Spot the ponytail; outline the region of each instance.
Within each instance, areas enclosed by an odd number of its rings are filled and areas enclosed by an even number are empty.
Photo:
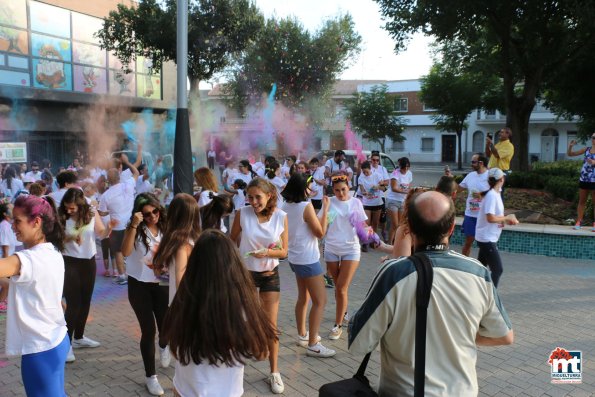
[[[268,168],[265,169],[267,178],[270,179],[274,179],[276,176],[276,170],[280,168],[280,164],[275,160],[269,162]]]

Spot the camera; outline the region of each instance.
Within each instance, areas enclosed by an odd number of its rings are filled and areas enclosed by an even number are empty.
[[[492,139],[493,138],[492,133],[488,132],[487,134],[487,138]]]

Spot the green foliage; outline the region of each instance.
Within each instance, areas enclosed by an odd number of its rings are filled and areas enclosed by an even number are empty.
[[[578,179],[570,179],[566,177],[558,176],[548,176],[544,178],[544,190],[551,193],[558,198],[568,201],[575,202],[578,200]]]
[[[574,160],[563,160],[565,161],[547,162],[537,162],[533,163],[533,170],[539,173],[544,175],[555,176],[561,176],[571,178],[578,180],[582,166],[583,162]]]
[[[578,182],[582,162],[566,160],[548,163],[544,163],[538,162],[533,164],[533,170],[528,172],[514,172],[509,175],[506,180],[507,186],[519,188],[534,189],[542,189],[552,194],[556,197],[567,201],[576,202],[578,198]]]
[[[230,64],[233,56],[240,53],[262,28],[263,18],[256,6],[248,0],[191,0],[189,5],[188,22],[188,75],[192,84],[190,89],[197,89],[199,80],[207,80]],[[164,61],[176,61],[176,0],[140,0],[136,7],[128,7],[119,3],[116,11],[111,11],[108,17],[104,19],[103,29],[96,33],[103,48],[113,53],[124,65],[128,65],[140,55],[152,60],[154,70],[160,70]]]
[[[324,22],[320,30],[310,34],[296,18],[269,19],[260,33],[241,56],[229,76],[229,82],[225,88],[226,93],[232,96],[237,108],[240,108],[253,98],[260,98],[262,94],[270,91],[273,84],[277,85],[276,99],[291,108],[300,108],[311,97],[323,98],[329,95],[333,85],[342,71],[348,66],[348,61],[356,56],[360,50],[361,37],[354,31],[354,23],[350,15],[346,14]]]
[[[543,91],[546,83],[563,74],[581,85],[584,75],[567,72],[572,64],[583,62],[580,50],[592,41],[595,28],[595,2],[578,0],[495,1],[491,0],[374,0],[381,5],[381,12],[386,21],[385,27],[394,39],[398,50],[404,48],[410,35],[420,31],[434,37],[442,51],[442,61],[477,74],[492,75],[501,78],[508,125],[514,130],[513,142],[517,150],[513,159],[513,169],[528,170],[528,129],[529,117],[539,96]]]
[[[380,143],[383,153],[385,150],[385,140],[387,136],[393,141],[401,142],[405,138],[400,134],[403,132],[406,122],[404,118],[394,115],[393,108],[394,96],[387,95],[387,86],[384,84],[373,86],[370,92],[355,93],[353,97],[345,102],[345,106],[347,113],[347,117],[350,121],[353,128],[357,132],[362,133],[364,138]]]

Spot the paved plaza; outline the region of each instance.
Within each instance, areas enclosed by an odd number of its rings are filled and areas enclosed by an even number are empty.
[[[505,271],[501,281],[500,294],[511,318],[516,336],[515,345],[492,348],[481,348],[477,365],[481,396],[595,396],[595,368],[592,363],[595,356],[595,262],[502,253]],[[69,396],[148,396],[144,384],[144,373],[138,345],[140,334],[138,325],[127,299],[127,287],[114,284],[98,274],[89,322],[86,331],[86,335],[103,343],[100,348],[75,350],[76,361],[66,367],[66,391]],[[322,341],[338,351],[334,358],[322,359],[307,357],[304,349],[295,345],[295,324],[293,308],[297,293],[293,274],[285,262],[281,264],[282,293],[279,320],[281,331],[280,367],[285,383],[285,396],[317,396],[317,390],[322,384],[351,376],[355,373],[362,357],[348,354],[345,334],[337,341]],[[554,385],[550,383],[549,353],[558,346],[571,350],[581,350],[583,355],[583,384]],[[362,254],[362,262],[350,290],[350,311],[356,309],[362,301],[379,263],[380,253],[372,252]],[[25,396],[20,374],[19,359],[8,359],[0,355],[0,396]],[[245,372],[245,396],[272,396],[263,380],[268,373],[268,362],[249,362]],[[331,329],[334,310],[333,290],[327,290],[330,295],[322,330],[323,336]],[[158,375],[167,395],[171,396],[172,379],[174,371],[171,367],[167,369],[158,368]],[[379,356],[376,351],[370,362],[368,374],[374,384],[378,382]],[[3,343],[5,332],[5,314],[0,319],[0,339]],[[428,360],[441,360],[428,351]]]

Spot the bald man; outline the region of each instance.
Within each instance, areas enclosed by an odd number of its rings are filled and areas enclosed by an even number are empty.
[[[476,396],[478,392],[476,368],[477,345],[505,345],[513,343],[514,338],[511,324],[492,283],[489,270],[476,260],[449,250],[448,244],[455,225],[455,209],[451,199],[440,192],[430,191],[418,195],[408,206],[408,223],[413,239],[416,253],[422,251],[431,259],[434,271],[430,302],[427,314],[427,332],[426,349],[433,359],[426,359],[425,396]],[[405,258],[387,260],[379,271],[362,306],[351,319],[349,329],[349,349],[351,353],[364,354],[371,352],[380,344],[381,360],[380,382],[378,392],[380,396],[413,396],[415,342],[417,272],[412,260]]]

